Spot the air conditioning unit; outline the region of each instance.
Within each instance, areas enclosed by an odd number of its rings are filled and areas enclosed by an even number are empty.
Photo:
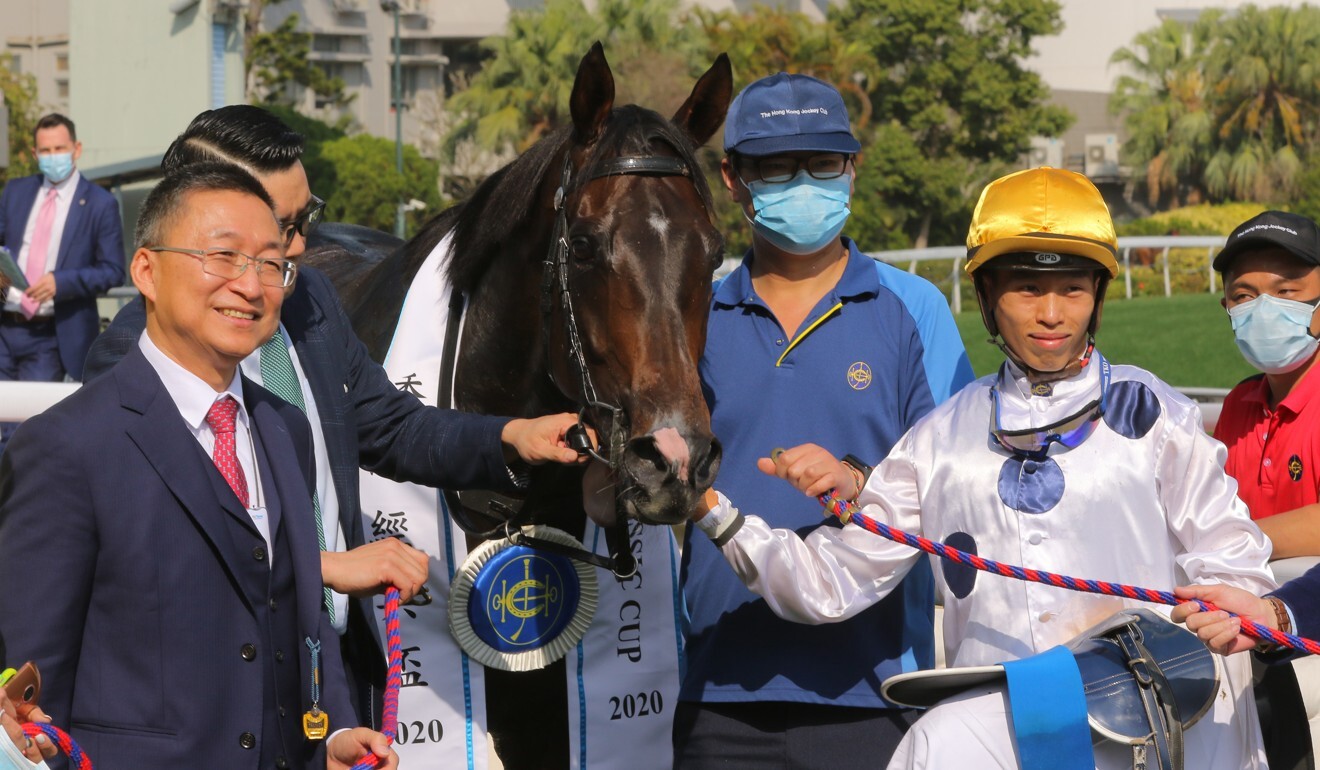
[[[1064,144],[1060,138],[1034,137],[1031,142],[1027,157],[1027,167],[1032,168],[1047,166],[1055,168],[1063,168]]]
[[[1086,134],[1084,142],[1085,149],[1084,164],[1084,174],[1093,180],[1106,179],[1117,179],[1119,175],[1119,144],[1117,135],[1112,133],[1105,134]]]

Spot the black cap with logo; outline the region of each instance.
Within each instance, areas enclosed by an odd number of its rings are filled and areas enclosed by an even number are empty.
[[[1261,213],[1238,226],[1227,239],[1226,246],[1214,257],[1213,268],[1223,274],[1237,256],[1249,251],[1274,247],[1282,248],[1307,263],[1320,266],[1320,229],[1314,221],[1298,214],[1272,210]]]

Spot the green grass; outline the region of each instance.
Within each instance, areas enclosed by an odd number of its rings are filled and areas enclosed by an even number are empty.
[[[1228,319],[1219,302],[1219,294],[1185,294],[1169,297],[1151,297],[1106,301],[1096,344],[1110,362],[1141,366],[1174,386],[1230,388],[1256,371],[1242,358],[1234,342]],[[979,376],[993,372],[1004,358],[998,348],[986,343],[987,335],[978,310],[955,316],[975,372]]]

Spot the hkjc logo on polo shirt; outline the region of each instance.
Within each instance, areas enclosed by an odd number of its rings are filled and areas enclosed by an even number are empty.
[[[855,390],[865,390],[871,383],[873,378],[871,368],[864,362],[859,361],[851,364],[847,372],[848,385]]]
[[[1289,458],[1288,466],[1288,472],[1292,481],[1297,482],[1302,479],[1303,466],[1299,455],[1295,454]]]

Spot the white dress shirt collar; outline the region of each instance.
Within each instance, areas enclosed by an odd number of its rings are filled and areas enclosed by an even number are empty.
[[[247,418],[240,371],[236,366],[233,377],[225,390],[219,393],[203,380],[170,358],[150,339],[150,334],[145,332],[139,337],[139,347],[148,361],[161,378],[162,382],[188,426],[196,432],[204,428],[206,416],[213,404],[225,395],[231,395],[239,403],[238,419],[247,425]]]

